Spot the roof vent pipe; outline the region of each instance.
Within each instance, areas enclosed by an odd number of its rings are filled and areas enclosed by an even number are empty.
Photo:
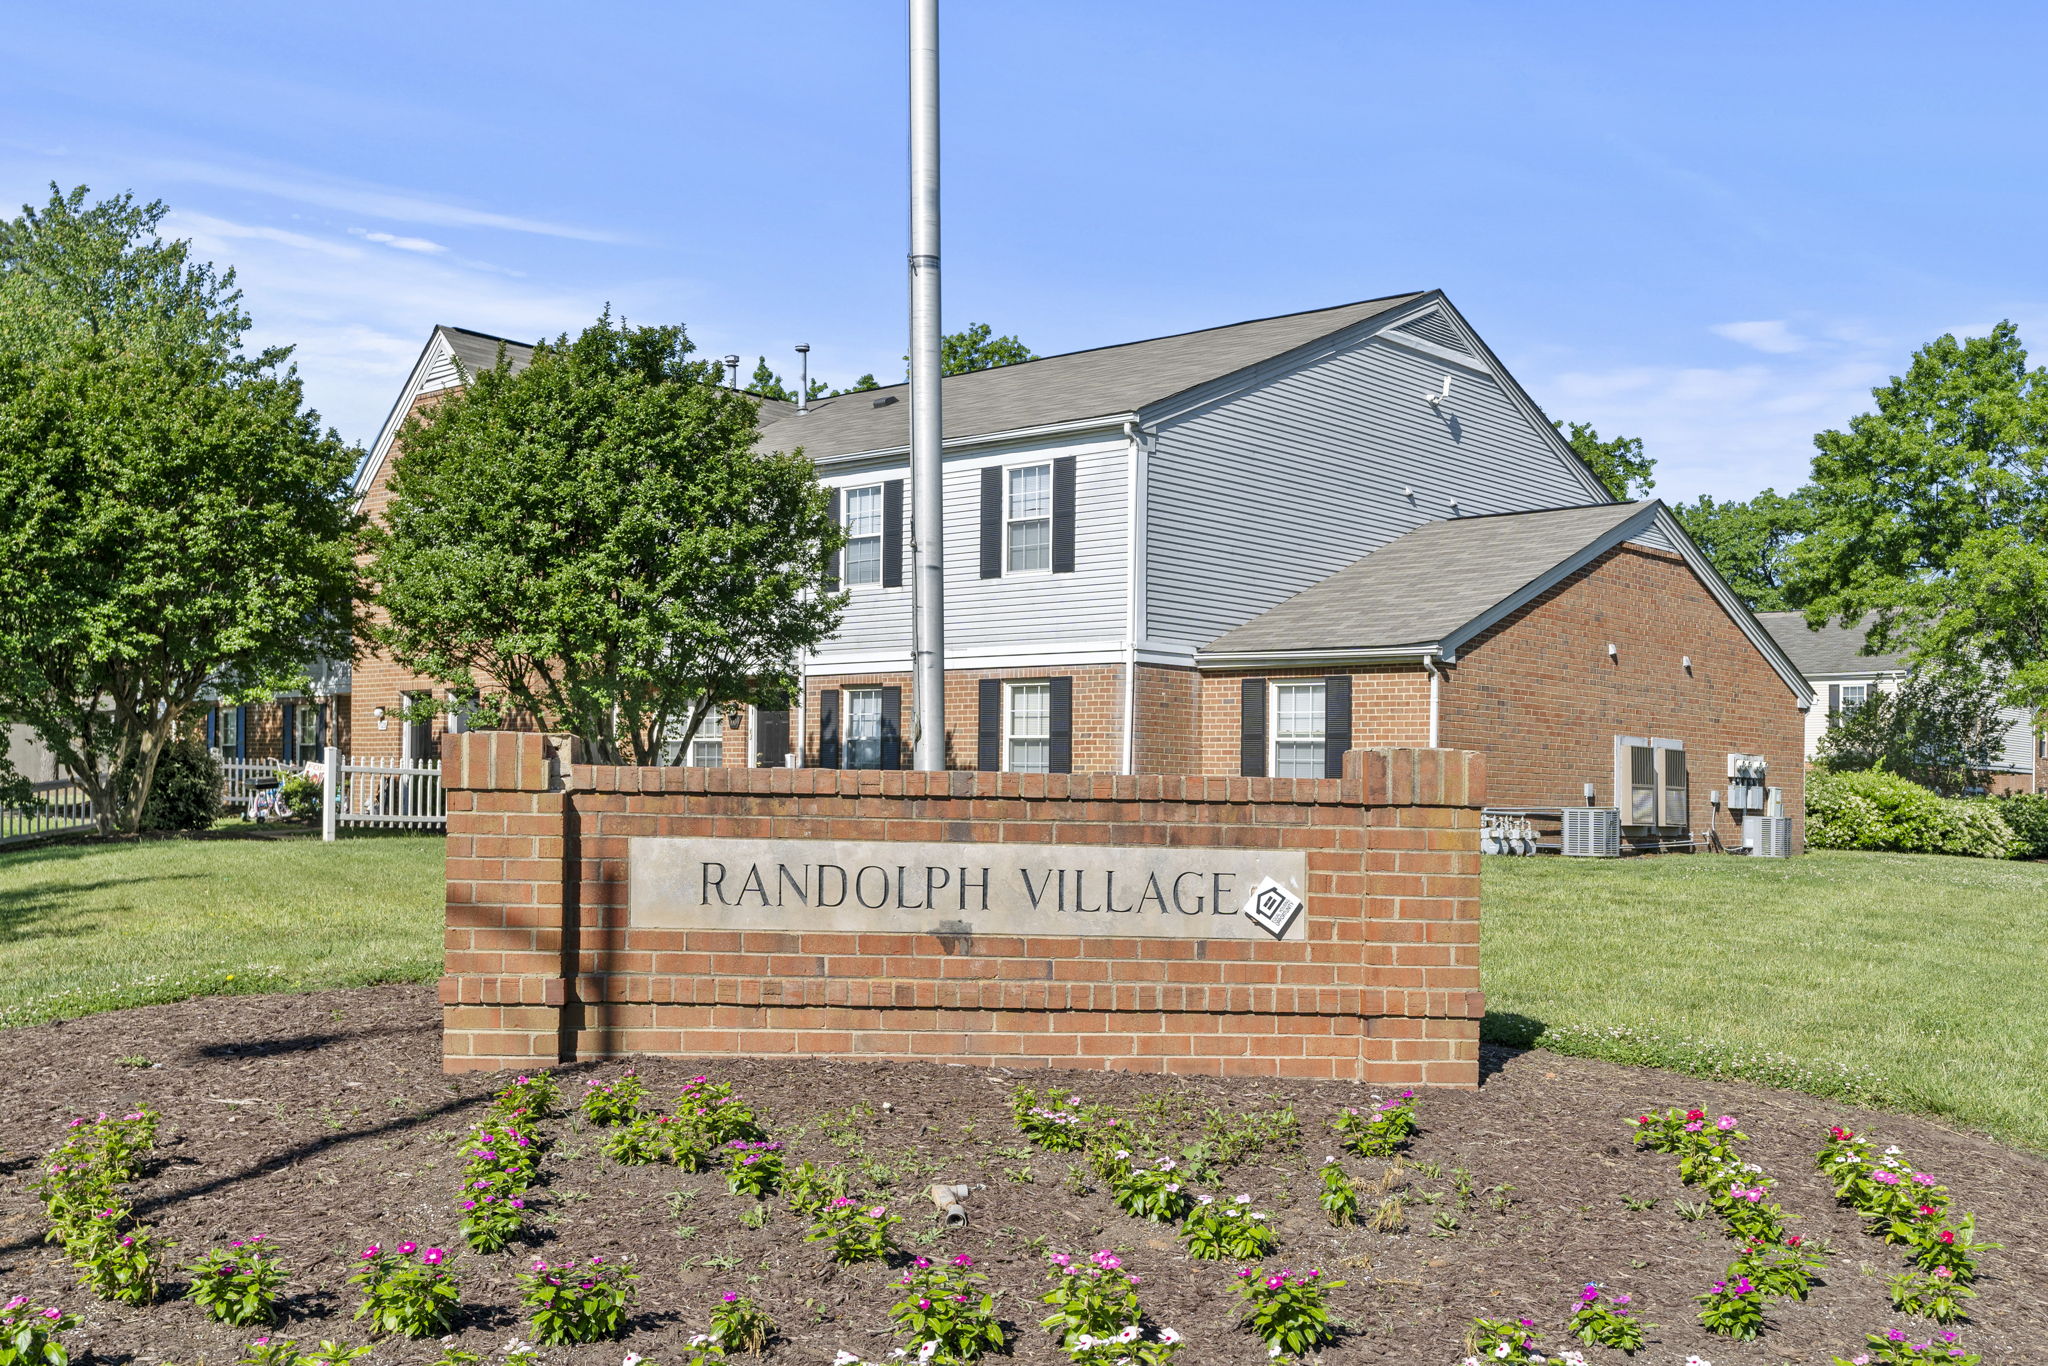
[[[796,401],[796,408],[799,415],[805,414],[808,409],[808,353],[811,347],[806,343],[798,343],[794,348],[799,357],[800,375]]]
[[[737,375],[740,359],[737,354],[728,354],[723,359],[723,363],[727,370],[728,387],[737,390]]]

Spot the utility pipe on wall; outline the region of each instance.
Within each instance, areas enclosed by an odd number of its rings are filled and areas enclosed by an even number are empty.
[[[938,771],[944,768],[944,616],[941,363],[939,93],[937,0],[909,0],[910,130],[910,443],[913,538],[913,765],[920,771]]]
[[[1430,678],[1429,695],[1429,748],[1440,748],[1440,697],[1442,677],[1438,656],[1424,655],[1423,661]]]

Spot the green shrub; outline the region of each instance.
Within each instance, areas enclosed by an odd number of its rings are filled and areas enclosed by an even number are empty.
[[[2030,859],[2048,858],[2048,794],[2014,794],[2009,796],[1989,799],[1987,804],[2003,818],[2020,846],[2010,857]]]
[[[302,820],[316,820],[320,818],[323,784],[307,777],[302,773],[285,775],[280,781],[280,793],[287,810],[292,818]]]
[[[2021,844],[1996,807],[1987,802],[1948,799],[1896,775],[1878,771],[1833,773],[1815,770],[1809,777],[1807,792],[1807,842],[1817,848],[1885,850],[2001,858],[2010,857]]]
[[[193,831],[209,829],[220,812],[221,771],[219,763],[199,737],[189,736],[172,740],[158,758],[152,786],[141,815],[141,828],[146,831]]]

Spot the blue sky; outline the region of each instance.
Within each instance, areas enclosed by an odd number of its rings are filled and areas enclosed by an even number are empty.
[[[2048,194],[2038,74],[2048,6],[1856,4],[1205,3],[1201,0],[944,0],[947,325],[982,319],[1049,354],[1417,288],[1443,287],[1550,413],[1647,439],[1667,498],[1791,487],[1805,476],[1812,433],[1868,407],[1867,393],[1931,336],[2011,318],[2048,346],[2048,274],[2039,245]],[[175,231],[239,271],[263,342],[292,342],[312,400],[350,440],[370,441],[431,325],[444,321],[524,338],[580,327],[606,303],[638,321],[683,321],[706,352],[769,356],[791,374],[793,343],[810,342],[815,375],[900,374],[905,284],[903,9],[896,1],[562,4],[14,6],[0,45],[0,202],[40,200],[48,180],[166,199]]]

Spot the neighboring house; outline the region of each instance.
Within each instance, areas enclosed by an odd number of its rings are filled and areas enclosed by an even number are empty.
[[[1758,617],[1783,646],[1815,688],[1820,704],[1809,712],[1805,729],[1805,755],[1810,759],[1817,753],[1820,741],[1836,717],[1862,704],[1873,693],[1894,691],[1908,671],[1903,654],[1865,654],[1867,624],[1849,628],[1832,622],[1818,629],[1808,628],[1803,611],[1759,613]],[[1996,792],[2042,791],[2047,742],[2035,718],[2023,709],[2006,708],[1999,715],[2009,723],[2004,750],[1991,766],[1991,789]]]
[[[227,705],[210,696],[203,697],[195,724],[209,749],[227,760],[274,760],[292,764],[321,761],[324,748],[331,745],[350,753],[351,723],[351,668],[348,662],[316,661],[309,670],[310,686],[303,691],[274,694],[263,702]]]
[[[1391,297],[952,376],[944,381],[948,763],[955,767],[1025,771],[1320,776],[1336,772],[1345,749],[1380,745],[1467,746],[1489,754],[1491,802],[1515,808],[1614,803],[1639,840],[1735,839],[1740,822],[1715,806],[1731,756],[1761,757],[1795,817],[1802,806],[1802,712],[1813,696],[1794,664],[1720,580],[1660,502],[1615,504],[1441,292]],[[794,713],[744,715],[690,761],[888,768],[907,763],[911,745],[907,388],[902,385],[792,405],[764,403],[762,447],[805,450],[850,537],[836,570],[851,599],[838,635],[804,663],[804,698]],[[455,365],[490,364],[498,339],[436,328],[358,482],[367,513],[380,512],[400,421],[461,381]],[[366,658],[355,671],[356,749],[375,744],[364,712],[435,684]]]

